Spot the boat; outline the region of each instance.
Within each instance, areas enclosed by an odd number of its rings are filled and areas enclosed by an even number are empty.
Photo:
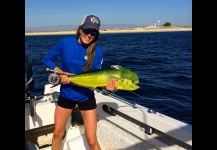
[[[155,110],[145,107],[135,103],[132,103],[128,100],[113,93],[108,93],[108,91],[102,88],[96,88],[94,91],[97,104],[97,137],[102,150],[160,150],[158,149],[167,150],[181,150],[183,149],[192,150],[192,125],[183,122],[178,120],[155,111]],[[42,95],[33,95],[29,92],[28,98],[25,104],[25,140],[26,150],[51,150],[51,145],[54,126],[54,115],[55,107],[60,91],[60,84],[54,85],[49,83],[44,85],[44,91]],[[88,150],[82,118],[78,107],[76,107],[69,118],[66,125],[66,131],[62,143],[61,150]]]
[[[97,125],[97,136],[102,150],[134,150],[157,149],[167,150],[171,149],[192,149],[192,126],[180,121],[140,105],[131,103],[127,100],[114,94],[109,94],[105,89],[94,89],[97,105],[97,116],[98,120]],[[27,147],[34,147],[41,150],[50,150],[51,146],[52,134],[54,126],[54,116],[55,106],[59,95],[60,85],[56,86],[47,83],[44,87],[44,95],[40,96],[29,96],[27,101],[25,104],[25,139]],[[72,113],[71,117],[67,121],[65,138],[64,136],[62,147],[63,150],[84,150],[88,149],[84,134],[84,128],[81,116],[78,108],[76,107]]]

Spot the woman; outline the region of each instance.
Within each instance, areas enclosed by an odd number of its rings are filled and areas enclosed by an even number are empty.
[[[76,33],[76,37],[66,37],[64,38],[46,54],[42,61],[49,68],[55,70],[59,72],[69,72],[73,74],[78,74],[84,72],[96,70],[101,69],[103,58],[102,50],[97,44],[99,33],[100,21],[98,17],[93,15],[89,15],[84,17],[81,24],[78,28]],[[69,83],[68,76],[66,75],[60,75],[61,80],[60,95],[57,102],[54,119],[54,123],[55,125],[53,134],[52,145],[52,150],[59,150],[61,146],[62,140],[65,130],[66,123],[71,114],[74,107],[77,104],[81,112],[84,124],[86,137],[90,150],[100,150],[100,146],[98,142],[96,134],[97,126],[96,106],[96,102],[93,90],[86,88],[80,87]],[[115,79],[111,79],[106,87],[107,90],[113,91],[116,87],[116,83]],[[57,57],[61,57],[61,68],[57,67],[54,61]]]

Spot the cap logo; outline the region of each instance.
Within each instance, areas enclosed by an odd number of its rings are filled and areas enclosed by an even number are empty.
[[[99,22],[97,18],[95,17],[90,17],[91,22],[94,24],[95,23],[99,24]]]

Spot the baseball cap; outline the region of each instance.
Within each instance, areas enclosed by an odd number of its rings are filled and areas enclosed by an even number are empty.
[[[97,30],[98,31],[99,31],[100,21],[98,17],[93,15],[88,15],[84,17],[81,24],[84,29],[92,28]]]

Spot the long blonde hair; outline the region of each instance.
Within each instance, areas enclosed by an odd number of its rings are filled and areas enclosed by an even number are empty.
[[[87,52],[86,57],[87,55],[87,60],[84,67],[83,66],[83,71],[86,72],[90,70],[95,56],[95,49],[97,44],[98,38],[99,33],[89,45],[88,44]],[[82,27],[82,25],[80,25],[77,30],[76,33],[77,40],[79,38],[80,34],[80,30]]]

